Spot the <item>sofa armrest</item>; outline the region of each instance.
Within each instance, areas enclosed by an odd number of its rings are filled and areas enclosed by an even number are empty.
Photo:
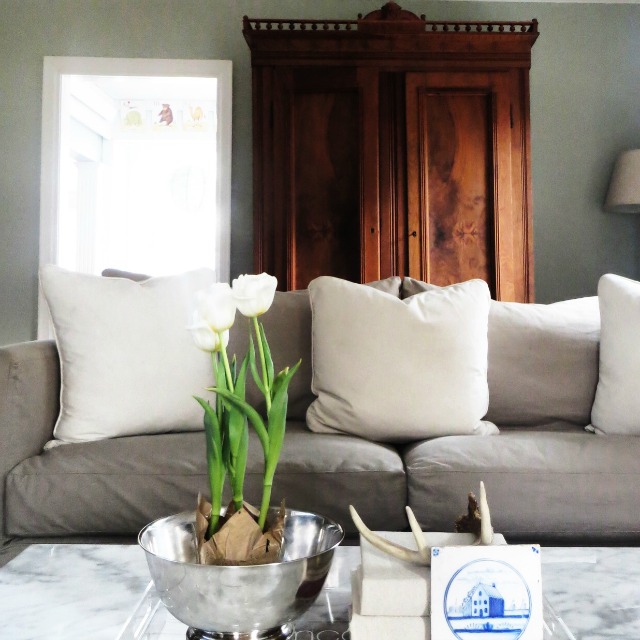
[[[55,341],[26,342],[0,347],[0,545],[5,539],[5,502],[6,476],[18,463],[41,452],[45,443],[52,438],[53,430],[59,411],[60,377],[60,366]]]

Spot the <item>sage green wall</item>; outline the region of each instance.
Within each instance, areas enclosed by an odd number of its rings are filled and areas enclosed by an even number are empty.
[[[0,345],[33,338],[36,332],[42,63],[44,55],[167,58],[214,58],[232,60],[234,73],[232,266],[233,274],[252,269],[251,109],[249,52],[240,31],[243,14],[259,17],[353,18],[381,6],[383,0],[5,0],[0,0],[0,319]],[[640,146],[640,5],[459,2],[431,2],[404,0],[403,7],[435,19],[539,20],[541,34],[534,48],[531,78],[531,99],[536,297],[543,302],[595,293],[598,276],[607,271],[638,278],[640,271],[640,217],[606,215],[601,208],[613,160],[620,149]]]

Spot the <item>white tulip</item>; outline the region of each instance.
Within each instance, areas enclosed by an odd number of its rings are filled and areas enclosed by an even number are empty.
[[[277,285],[277,278],[266,273],[256,275],[241,275],[237,278],[233,280],[233,294],[236,301],[237,307],[241,314],[249,318],[253,318],[263,314],[269,309],[273,301]]]
[[[187,328],[190,332],[193,340],[197,347],[202,350],[211,353],[220,351],[221,345],[219,334],[214,331],[204,320],[198,311],[194,311],[192,323]],[[222,333],[222,344],[225,349],[229,341],[229,331],[227,330]]]
[[[205,290],[196,293],[196,309],[202,319],[210,328],[214,332],[222,332],[227,330],[234,324],[236,309],[236,303],[231,288],[228,283],[215,283]]]

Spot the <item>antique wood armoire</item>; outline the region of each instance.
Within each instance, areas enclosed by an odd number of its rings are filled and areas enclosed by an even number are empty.
[[[533,300],[533,272],[529,109],[529,73],[532,47],[538,35],[537,22],[459,22],[429,21],[391,3],[355,20],[307,20],[244,18],[243,34],[251,50],[253,81],[254,268],[277,275],[281,289],[302,289],[318,275],[333,275],[361,283],[393,275],[405,275],[440,285],[476,278],[486,279],[496,300],[527,301]]]

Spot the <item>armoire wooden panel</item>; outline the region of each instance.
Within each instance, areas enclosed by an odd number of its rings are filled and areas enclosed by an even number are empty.
[[[406,275],[443,285],[472,278],[485,278],[497,300],[532,301],[533,291],[529,108],[529,74],[531,49],[538,35],[537,22],[433,22],[390,3],[358,20],[245,19],[243,32],[251,50],[253,79],[254,269],[276,274],[282,289],[304,288],[317,275],[333,275],[362,283],[394,275]]]

